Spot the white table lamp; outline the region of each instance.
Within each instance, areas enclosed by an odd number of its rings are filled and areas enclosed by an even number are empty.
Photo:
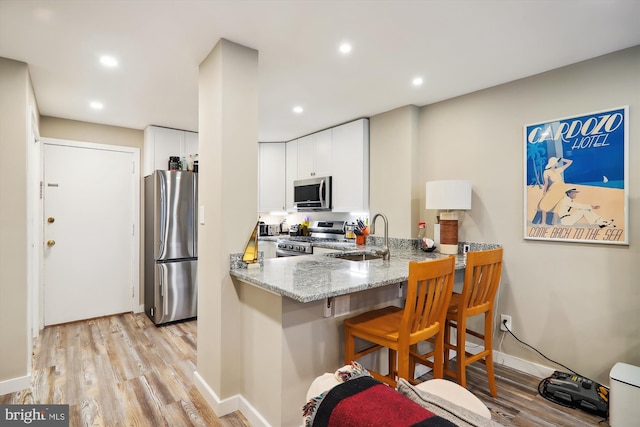
[[[458,254],[458,215],[456,211],[471,209],[472,193],[471,182],[463,180],[439,180],[426,182],[426,209],[440,210],[445,212],[440,213],[440,252],[444,254]]]

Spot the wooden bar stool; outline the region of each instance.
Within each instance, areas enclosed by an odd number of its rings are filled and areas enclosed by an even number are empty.
[[[466,366],[477,361],[484,363],[486,367],[490,392],[493,397],[497,397],[493,360],[492,336],[493,331],[494,302],[501,276],[503,253],[502,248],[492,250],[468,252],[462,294],[454,293],[446,316],[448,326],[445,330],[444,338],[445,355],[444,353],[445,367],[444,371],[446,375],[456,378],[458,383],[466,389]],[[483,340],[483,350],[475,355],[465,351],[466,333]],[[484,333],[477,332],[467,328],[467,318],[484,313]],[[456,350],[456,371],[449,369],[449,350]],[[457,329],[456,345],[450,344],[450,327]]]
[[[410,365],[410,349],[420,342],[433,337],[436,346],[434,378],[443,378],[444,333],[445,316],[451,298],[455,268],[455,257],[451,256],[434,261],[410,262],[407,294],[404,309],[393,306],[367,312],[344,321],[345,346],[344,355],[345,365],[363,356],[386,347],[389,352],[389,361],[388,374],[384,375],[367,368],[373,377],[396,388],[397,378],[402,378],[413,383],[413,364]],[[356,336],[373,344],[373,345],[361,351],[355,352],[355,340]]]

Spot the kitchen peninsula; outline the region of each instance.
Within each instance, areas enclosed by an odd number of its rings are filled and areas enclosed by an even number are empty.
[[[299,426],[301,422],[301,409],[306,401],[306,391],[314,378],[326,372],[333,372],[343,364],[343,319],[368,310],[389,305],[403,305],[398,286],[408,279],[408,262],[446,257],[438,252],[426,253],[411,247],[411,241],[407,240],[403,248],[391,245],[391,259],[387,261],[380,259],[364,261],[349,261],[337,258],[334,253],[280,258],[264,260],[260,269],[232,268],[229,274],[233,277],[242,307],[243,351],[246,366],[250,369],[250,386],[246,387],[248,401],[260,403],[256,409],[273,426]],[[337,253],[372,252],[375,246],[356,246],[352,244],[338,244],[324,248],[335,249]],[[456,282],[461,282],[465,266],[463,255],[456,255]],[[327,309],[327,301],[337,302],[341,298],[341,315],[335,316],[337,306]],[[499,245],[471,244],[471,251],[492,248]],[[240,262],[232,261],[232,267],[240,267]],[[374,359],[377,364],[383,361]]]
[[[342,259],[331,254],[279,258],[265,260],[261,269],[251,269],[237,268],[231,270],[231,275],[244,282],[292,299],[304,303],[350,294],[356,292],[404,282],[408,279],[408,262],[413,261],[421,261],[437,259],[448,256],[435,252],[428,253],[414,249],[397,249],[392,249],[391,259],[387,261],[380,259],[364,261],[351,261]],[[338,254],[352,253],[356,254],[373,253],[373,249],[368,246],[355,247],[355,245],[325,244],[325,247],[335,248]],[[456,255],[456,270],[463,270],[465,266],[465,259],[463,255]]]

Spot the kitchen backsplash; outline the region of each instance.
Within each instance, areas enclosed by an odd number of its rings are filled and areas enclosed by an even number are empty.
[[[285,218],[288,225],[299,224],[305,220],[305,217],[308,217],[310,221],[316,221],[321,220],[332,221],[330,220],[353,222],[358,218],[366,217],[368,215],[361,213],[352,215],[348,213],[322,212],[302,212],[298,213],[292,213],[285,216],[279,215],[271,215],[267,213],[260,213],[260,221],[262,221],[266,224],[280,224]]]

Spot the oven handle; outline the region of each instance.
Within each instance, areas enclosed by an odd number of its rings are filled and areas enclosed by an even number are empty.
[[[284,251],[276,249],[276,257],[288,257],[295,256],[310,255],[310,253],[305,253],[290,251]]]

